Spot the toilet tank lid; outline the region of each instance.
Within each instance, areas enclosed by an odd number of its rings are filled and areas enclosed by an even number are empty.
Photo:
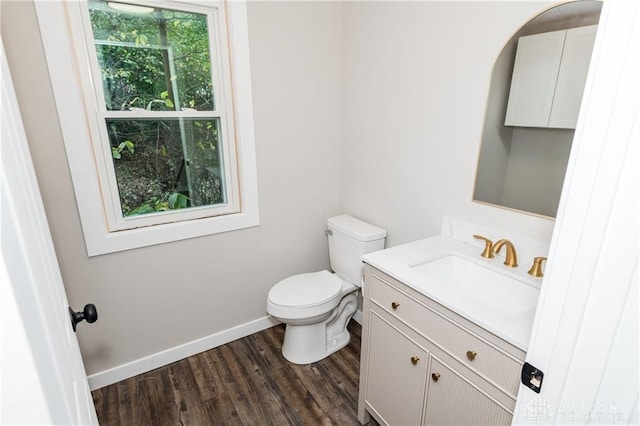
[[[385,230],[360,220],[348,215],[340,215],[328,218],[328,225],[329,229],[338,231],[360,241],[371,241],[385,238],[386,234]]]

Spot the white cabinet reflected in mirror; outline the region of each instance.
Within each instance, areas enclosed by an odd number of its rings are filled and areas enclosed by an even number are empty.
[[[525,24],[506,44],[496,61],[491,78],[473,199],[480,202],[554,218],[557,210],[585,83],[602,2],[595,0],[580,0],[562,4],[543,12]]]

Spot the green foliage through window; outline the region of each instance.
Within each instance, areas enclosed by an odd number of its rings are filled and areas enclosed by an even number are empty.
[[[155,9],[152,13],[144,14],[124,13],[109,7],[109,2],[93,0],[89,2],[90,14],[102,78],[107,110],[127,110],[131,108],[147,108],[156,101],[168,99],[172,105],[165,105],[167,110],[175,109],[178,105],[202,111],[214,109],[214,102],[207,20],[205,15],[164,9]]]
[[[203,14],[159,8],[144,8],[145,13],[135,13],[112,7],[114,3],[100,0],[89,0],[89,9],[107,114],[105,123],[109,137],[123,215],[127,216],[225,203],[225,191],[220,135],[220,119],[216,117],[150,117],[149,113],[201,111],[215,111],[215,101],[207,16]],[[110,117],[109,111],[131,113],[132,118]]]

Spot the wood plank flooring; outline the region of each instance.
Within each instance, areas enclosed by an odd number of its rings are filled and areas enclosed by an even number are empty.
[[[100,425],[354,425],[358,425],[357,410],[361,327],[352,320],[349,326],[352,338],[349,345],[331,356],[313,364],[301,366],[289,363],[282,356],[280,350],[284,332],[283,324],[163,367],[94,391],[93,396]]]

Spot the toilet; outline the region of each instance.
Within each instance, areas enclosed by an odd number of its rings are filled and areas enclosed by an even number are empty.
[[[308,364],[321,360],[349,344],[350,336],[346,326],[358,307],[357,293],[361,286],[363,265],[360,255],[384,249],[386,231],[377,227],[347,215],[339,215],[328,219],[326,233],[328,240],[330,263],[333,273],[327,270],[290,276],[276,283],[268,293],[267,312],[273,317],[286,325],[282,354],[289,361],[296,364]]]

